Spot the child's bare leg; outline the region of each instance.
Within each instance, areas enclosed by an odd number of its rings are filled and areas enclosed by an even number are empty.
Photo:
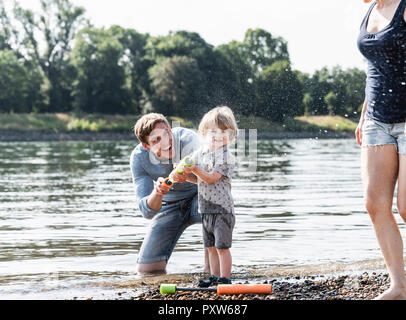
[[[207,248],[204,248],[204,263],[205,263],[203,272],[206,273],[210,273],[210,264],[209,253]]]
[[[215,276],[218,277],[219,277],[220,273],[220,265],[219,256],[217,251],[215,247],[208,247],[205,249],[207,249],[209,257],[210,269],[210,274]]]
[[[230,279],[231,275],[232,259],[231,253],[229,249],[217,249],[218,257],[219,257],[220,269],[220,277]]]

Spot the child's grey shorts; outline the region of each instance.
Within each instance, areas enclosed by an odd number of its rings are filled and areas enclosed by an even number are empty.
[[[202,213],[203,236],[204,246],[207,247],[214,247],[218,249],[227,249],[231,247],[232,243],[232,234],[235,223],[235,215],[232,213]]]

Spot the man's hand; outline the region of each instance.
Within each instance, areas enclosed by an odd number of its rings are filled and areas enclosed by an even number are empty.
[[[163,177],[159,177],[152,192],[148,197],[147,201],[147,205],[153,210],[159,210],[162,206],[162,200],[163,196],[169,192],[170,190],[169,188],[165,187],[163,183],[165,179]]]
[[[175,182],[179,183],[183,183],[185,182],[187,177],[186,176],[185,174],[179,174],[175,172],[176,173],[171,174],[171,176]]]
[[[156,193],[159,195],[163,195],[162,196],[168,193],[170,189],[164,186],[164,184],[163,184],[165,180],[163,177],[159,177],[155,186],[154,191]]]

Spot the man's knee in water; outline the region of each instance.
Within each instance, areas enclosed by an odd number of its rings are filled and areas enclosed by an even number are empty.
[[[142,274],[157,273],[164,273],[166,272],[166,268],[167,262],[166,260],[162,260],[164,261],[160,261],[151,263],[138,263],[137,266],[137,272]]]

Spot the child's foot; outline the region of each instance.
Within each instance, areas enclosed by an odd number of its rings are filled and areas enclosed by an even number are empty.
[[[223,277],[219,278],[218,277],[217,283],[220,284],[231,284],[231,282],[232,284],[231,279]]]
[[[216,285],[218,280],[219,280],[216,276],[212,275],[207,279],[209,280],[199,280],[198,285],[200,287],[204,288],[208,287],[212,285]]]

